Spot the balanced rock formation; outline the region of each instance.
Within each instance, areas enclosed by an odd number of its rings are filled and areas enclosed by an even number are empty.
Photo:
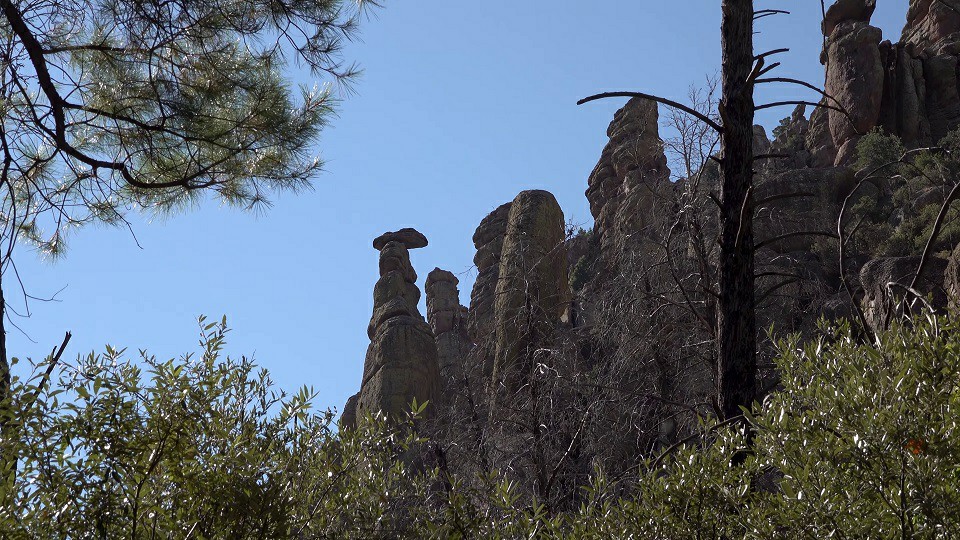
[[[838,0],[836,3],[829,7],[825,14],[822,26],[822,31],[825,36],[830,36],[840,23],[848,21],[869,23],[871,17],[876,7],[876,0]]]
[[[837,153],[834,164],[843,164],[849,162],[855,153],[855,147],[860,137],[878,124],[883,93],[884,71],[879,47],[882,37],[880,29],[869,25],[869,14],[873,12],[866,5],[876,6],[874,0],[840,1],[832,7],[831,12],[838,5],[852,6],[856,4],[858,9],[850,7],[845,13],[853,17],[835,20],[832,31],[828,36],[825,54],[826,73],[825,92],[837,100],[830,104],[842,108],[845,112],[831,109],[827,114],[832,141]]]
[[[398,231],[387,232],[374,239],[373,244],[374,249],[379,251],[383,249],[386,244],[390,242],[398,242],[404,245],[408,249],[414,249],[428,246],[428,240],[424,235],[415,229],[411,228],[404,228]]]
[[[466,332],[467,308],[461,305],[459,300],[458,279],[453,273],[436,267],[427,277],[425,287],[427,298],[427,319],[433,331],[437,346],[440,374],[444,380],[456,377],[462,364],[472,348],[472,343]]]
[[[368,331],[371,342],[367,350],[360,392],[356,404],[356,415],[362,415],[369,412],[383,412],[389,417],[400,417],[409,411],[410,405],[414,399],[419,403],[433,400],[438,396],[440,380],[437,349],[431,329],[418,310],[420,292],[415,283],[416,274],[410,262],[408,249],[426,245],[426,237],[411,229],[405,229],[396,233],[386,233],[374,244],[380,246],[379,269],[381,275],[374,288],[374,307]]]
[[[552,194],[541,190],[522,191],[515,199],[510,207],[501,253],[494,305],[494,321],[496,341],[493,385],[504,385],[508,391],[514,390],[522,379],[533,350],[549,340],[570,304],[563,212]]]

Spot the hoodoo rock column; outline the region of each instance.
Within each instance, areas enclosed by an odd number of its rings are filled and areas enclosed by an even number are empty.
[[[417,276],[410,262],[408,250],[427,246],[427,239],[414,229],[404,229],[396,232],[386,233],[373,241],[374,248],[380,251],[379,265],[380,277],[374,288],[374,310],[367,332],[371,340],[366,354],[361,388],[356,407],[358,415],[381,412],[392,418],[401,417],[409,411],[411,403],[415,400],[419,403],[435,400],[439,394],[440,381],[437,348],[432,331],[417,308],[421,294],[415,283]]]

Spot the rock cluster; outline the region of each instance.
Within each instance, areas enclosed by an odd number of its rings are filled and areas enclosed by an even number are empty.
[[[553,195],[541,190],[524,191],[483,218],[473,237],[477,273],[468,309],[461,304],[456,275],[436,267],[425,280],[427,320],[417,310],[421,295],[408,250],[427,246],[427,238],[412,228],[383,234],[372,243],[381,254],[361,390],[346,403],[340,425],[353,426],[359,414],[381,411],[393,416],[405,414],[412,400],[433,402],[440,412],[425,424],[446,439],[454,459],[479,460],[481,467],[530,452],[530,436],[523,424],[548,404],[552,411],[586,400],[598,407],[575,433],[551,433],[536,442],[560,441],[559,451],[569,453],[570,479],[605,460],[634,467],[641,452],[670,445],[693,429],[696,415],[707,414],[715,391],[716,210],[708,196],[717,192],[718,166],[709,161],[695,178],[672,182],[658,128],[657,104],[634,98],[617,112],[607,131],[609,139],[589,179],[586,194],[594,220],[594,229],[567,240],[563,213]],[[754,128],[755,153],[789,157],[758,160],[754,188],[758,327],[810,336],[819,317],[853,317],[861,306],[871,327],[879,328],[903,314],[903,296],[929,295],[933,309],[960,305],[960,246],[948,258],[930,257],[920,278],[913,283],[920,257],[895,257],[864,240],[848,242],[842,282],[836,251],[837,220],[841,204],[860,179],[851,167],[859,138],[876,126],[901,137],[907,147],[929,144],[960,124],[958,57],[960,50],[960,0],[913,0],[901,41],[890,44],[870,22],[876,0],[838,0],[830,6],[823,23],[827,99],[806,118],[802,104],[775,131],[771,142],[763,128]],[[895,209],[901,214],[876,225],[890,225],[945,197],[942,188],[914,192]],[[865,201],[892,196],[880,187],[865,183],[856,196]],[[536,429],[565,428],[560,421],[537,415]],[[579,373],[590,373],[593,386],[566,385]],[[775,388],[776,374],[768,369],[761,374],[763,388]],[[761,355],[774,354],[769,342],[761,339]],[[566,381],[555,385],[525,384],[546,380]],[[851,197],[848,218],[859,200]]]
[[[410,262],[408,249],[426,246],[426,238],[411,228],[393,233],[387,233],[374,242],[379,248],[379,279],[374,288],[374,309],[367,331],[371,341],[366,354],[360,392],[356,402],[356,414],[361,415],[370,412],[382,412],[391,417],[401,416],[407,412],[413,399],[420,403],[437,399],[440,381],[437,347],[430,327],[417,309],[421,294],[415,283],[417,276]]]
[[[881,31],[869,24],[876,0],[841,0],[830,6],[823,28],[827,41],[821,60],[826,66],[825,90],[832,99],[825,98],[811,117],[806,144],[811,153],[811,165],[818,166],[849,164],[854,157],[856,143],[862,135],[877,127],[899,136],[908,148],[933,144],[960,124],[960,95],[957,70],[960,47],[960,0],[911,0],[907,23],[899,42],[882,41]],[[844,110],[832,110],[822,105],[830,105]]]

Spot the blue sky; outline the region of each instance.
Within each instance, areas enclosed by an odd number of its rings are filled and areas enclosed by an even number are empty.
[[[461,300],[467,305],[473,280],[471,236],[477,224],[490,211],[526,188],[548,189],[556,195],[570,221],[587,227],[593,224],[583,191],[606,139],[605,129],[622,99],[575,106],[578,98],[602,91],[639,90],[682,99],[690,85],[719,70],[719,2],[707,0],[521,1],[458,2],[449,0],[388,1],[363,27],[361,39],[345,51],[366,70],[317,147],[328,166],[310,193],[277,195],[270,211],[258,216],[212,204],[161,221],[139,220],[133,225],[142,250],[125,229],[89,228],[77,232],[64,259],[49,263],[22,249],[17,264],[29,295],[46,298],[61,290],[55,302],[30,302],[31,318],[12,317],[23,332],[7,324],[10,356],[42,358],[69,330],[74,333],[66,358],[111,346],[147,349],[159,357],[172,357],[197,348],[197,315],[227,316],[233,330],[228,350],[233,355],[253,355],[285,389],[312,384],[320,393],[319,405],[339,407],[359,386],[378,264],[371,240],[383,231],[414,226],[430,239],[429,247],[411,252],[421,285],[436,265],[461,275]],[[757,6],[794,10],[794,14],[761,20],[756,50],[789,47],[779,74],[821,82],[819,17],[821,4],[816,0],[770,1]],[[881,0],[872,23],[883,30],[885,39],[897,40],[905,18],[907,0]],[[762,100],[817,97],[791,88],[769,88],[758,96]],[[9,306],[24,312],[23,296],[7,274],[4,285]],[[757,117],[769,129],[791,110],[786,109]]]

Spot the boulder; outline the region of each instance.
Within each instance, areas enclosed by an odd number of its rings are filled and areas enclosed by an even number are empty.
[[[920,256],[891,257],[872,260],[863,266],[860,273],[860,282],[864,291],[863,308],[868,324],[876,330],[887,327],[891,321],[907,311],[902,301],[905,297],[913,308],[911,312],[917,311],[916,295],[906,289],[913,280],[920,263]],[[936,310],[942,310],[947,304],[947,295],[944,289],[944,277],[948,264],[946,260],[936,257],[930,257],[920,278],[915,285],[914,290],[921,295],[930,296],[930,307]]]
[[[374,249],[379,251],[383,249],[386,244],[390,242],[398,242],[404,245],[408,249],[414,249],[426,247],[429,244],[427,238],[421,233],[415,229],[411,228],[404,228],[394,232],[387,232],[374,239],[373,244]]]
[[[827,9],[822,25],[822,29],[824,36],[829,37],[840,22],[851,21],[869,23],[872,15],[876,8],[876,0],[839,0],[832,5]]]

